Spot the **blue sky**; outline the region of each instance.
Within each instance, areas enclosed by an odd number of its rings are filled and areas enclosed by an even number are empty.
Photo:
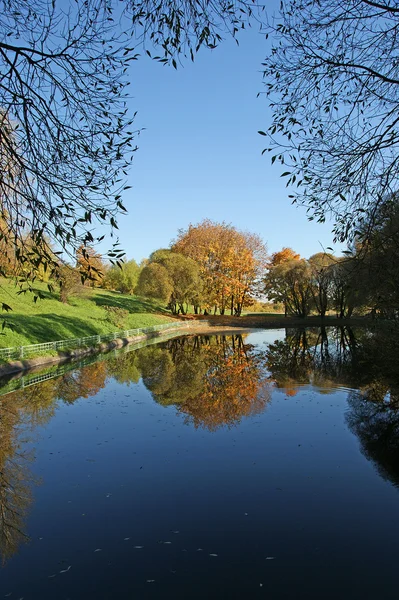
[[[230,223],[239,229],[259,234],[266,243],[270,253],[289,245],[305,257],[332,245],[331,224],[321,225],[307,220],[305,209],[291,205],[279,165],[270,166],[270,153],[260,156],[266,140],[256,132],[267,128],[271,118],[266,97],[256,95],[263,91],[261,63],[268,50],[268,42],[255,29],[241,32],[239,47],[231,40],[227,40],[214,51],[202,50],[194,63],[186,61],[176,70],[152,61],[144,55],[131,64],[131,111],[138,111],[135,123],[137,129],[144,128],[137,140],[139,148],[135,155],[128,182],[132,187],[123,198],[129,214],[119,219],[119,238],[128,258],[143,259],[157,248],[167,247],[179,229],[206,218]]]

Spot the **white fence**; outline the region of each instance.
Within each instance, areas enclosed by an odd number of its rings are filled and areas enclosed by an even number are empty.
[[[87,336],[80,338],[75,338],[64,340],[60,340],[38,344],[33,344],[24,346],[7,348],[0,348],[0,359],[6,360],[27,358],[51,351],[68,350],[76,348],[95,346],[103,342],[108,342],[116,339],[134,337],[139,335],[160,332],[164,330],[173,329],[188,325],[179,321],[173,322],[144,328],[140,328],[120,331],[101,335]]]
[[[50,367],[44,372],[27,374],[8,381],[4,381],[0,378],[0,397],[6,394],[35,385],[44,381],[59,377],[70,371],[88,366],[96,362],[116,358],[122,354],[130,352],[149,345],[158,343],[162,340],[165,341],[176,336],[176,332],[170,331],[169,333],[165,333],[160,340],[156,338],[135,342],[127,346],[109,351],[105,354],[98,354],[87,356],[78,360],[70,361],[63,364]],[[175,327],[169,328],[173,330]]]

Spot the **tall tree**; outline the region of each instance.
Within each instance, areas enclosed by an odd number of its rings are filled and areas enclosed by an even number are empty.
[[[322,222],[330,215],[335,219],[334,232],[336,238],[342,241],[355,236],[362,225],[365,214],[380,204],[384,197],[398,189],[399,163],[397,159],[399,144],[399,63],[397,59],[397,39],[399,23],[399,9],[397,2],[365,0],[288,0],[282,2],[279,14],[269,30],[273,34],[274,44],[264,63],[265,84],[271,103],[273,118],[268,130],[262,133],[271,137],[272,160],[282,164],[287,183],[297,185],[290,198],[307,206],[312,218]]]
[[[199,277],[199,271],[198,264],[193,260],[179,254],[166,249],[161,249],[153,253],[150,257],[150,264],[155,263],[165,268],[170,285],[170,293],[168,301],[169,306],[174,314],[186,314],[188,309],[188,305],[193,303],[193,300],[201,289],[201,283]]]
[[[311,269],[312,285],[312,294],[315,308],[322,318],[325,316],[331,305],[332,299],[332,285],[331,266],[335,264],[336,260],[331,254],[322,252],[312,255],[309,259],[309,264]]]
[[[207,310],[219,310],[222,315],[227,309],[232,313],[240,315],[243,308],[252,301],[251,297],[257,290],[259,279],[267,259],[265,246],[258,235],[240,232],[230,225],[205,220],[197,225],[190,225],[187,230],[180,230],[177,238],[171,249],[195,260],[199,265],[201,277],[203,283],[202,306]]]
[[[302,317],[308,316],[312,306],[312,290],[311,271],[309,263],[304,259],[298,260],[287,260],[269,269],[265,279],[265,286],[264,290],[268,297],[277,302],[283,302],[286,308],[286,314]]]
[[[138,281],[138,284],[136,290],[137,295],[161,300],[165,302],[169,301],[172,290],[172,285],[167,270],[163,265],[156,263],[147,263],[141,271]]]
[[[281,285],[281,282],[278,276],[279,271],[274,271],[274,268],[288,261],[300,260],[300,255],[291,248],[287,247],[283,247],[281,251],[273,253],[267,266],[268,270],[265,280],[266,285],[265,288],[266,293],[276,302],[281,302],[284,306],[285,317],[288,313],[288,290]],[[274,276],[276,273],[277,277]]]
[[[106,272],[104,278],[104,284],[107,288],[128,294],[132,294],[137,286],[140,273],[140,268],[134,259],[131,259],[127,261],[119,264],[112,265]]]

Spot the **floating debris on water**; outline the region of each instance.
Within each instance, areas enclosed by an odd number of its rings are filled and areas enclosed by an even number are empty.
[[[71,568],[71,566],[68,566],[67,569],[59,571],[61,572],[59,573],[64,573],[68,572]]]

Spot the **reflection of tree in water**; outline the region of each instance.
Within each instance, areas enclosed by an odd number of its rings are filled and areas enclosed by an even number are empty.
[[[361,339],[356,339],[351,329],[343,327],[327,330],[326,328],[298,329],[287,329],[285,339],[276,341],[268,347],[265,353],[265,361],[272,380],[289,395],[295,395],[299,385],[311,384],[318,388],[319,393],[328,392],[335,385],[352,385],[357,386],[362,375],[361,361],[359,359],[359,349],[362,343]]]
[[[397,359],[399,348],[397,332],[380,329],[371,332],[364,330],[354,332],[348,328],[337,328],[328,332],[324,329],[298,332],[287,332],[286,340],[276,342],[269,347],[265,354],[266,363],[272,378],[278,386],[289,392],[299,383],[312,383],[322,392],[334,385],[344,386],[357,389],[350,392],[348,398],[349,410],[346,417],[349,428],[359,439],[363,453],[370,460],[374,462],[381,476],[390,480],[399,486],[399,365]]]
[[[32,458],[32,451],[24,451],[25,443],[30,437],[32,431],[36,426],[45,424],[52,416],[54,409],[53,395],[54,381],[48,381],[38,389],[29,388],[0,398],[0,555],[3,563],[16,552],[20,544],[29,538],[25,532],[25,519],[32,500],[31,488],[35,481],[30,472],[29,467]]]
[[[358,436],[363,454],[376,465],[378,472],[384,478],[399,486],[399,406],[397,398],[393,403],[378,402],[367,400],[361,392],[353,391],[350,395],[348,401],[350,409],[346,416],[347,423],[352,432]]]
[[[160,345],[149,346],[69,372],[62,376],[0,398],[0,553],[4,562],[11,556],[25,538],[25,520],[31,501],[31,490],[34,483],[29,468],[31,455],[23,450],[25,440],[30,439],[36,426],[45,424],[53,415],[59,402],[74,403],[77,399],[95,396],[105,385],[109,376],[121,383],[138,382],[140,375],[156,401],[164,405],[175,405],[195,427],[205,427],[211,430],[239,423],[242,418],[263,411],[269,399],[268,380],[294,395],[298,384],[313,383],[322,392],[335,384],[361,389],[350,394],[348,420],[351,430],[358,435],[365,455],[376,462],[382,475],[399,483],[399,377],[397,360],[399,345],[395,331],[390,336],[380,330],[370,333],[365,330],[354,333],[348,328],[333,329],[287,330],[286,339],[270,345],[265,352],[259,353],[240,336],[203,336],[174,339]],[[265,366],[270,374],[270,379],[266,378]]]
[[[161,347],[148,347],[138,351],[140,368],[145,385],[152,393],[155,400],[164,405],[174,404],[186,417],[187,422],[213,430],[225,425],[230,426],[238,423],[243,417],[262,412],[269,398],[265,385],[261,361],[253,346],[244,343],[242,335],[233,336],[203,336],[171,340]]]
[[[33,432],[36,427],[45,425],[55,413],[57,399],[70,403],[81,397],[87,398],[96,394],[105,385],[107,373],[105,362],[95,364],[66,374],[59,378],[45,381],[38,385],[21,389],[13,393],[0,397],[0,559],[4,563],[17,551],[20,544],[29,540],[26,530],[25,521],[32,499],[32,486],[39,484],[30,471],[30,464],[33,459],[33,450],[24,450],[27,441],[32,441]]]

